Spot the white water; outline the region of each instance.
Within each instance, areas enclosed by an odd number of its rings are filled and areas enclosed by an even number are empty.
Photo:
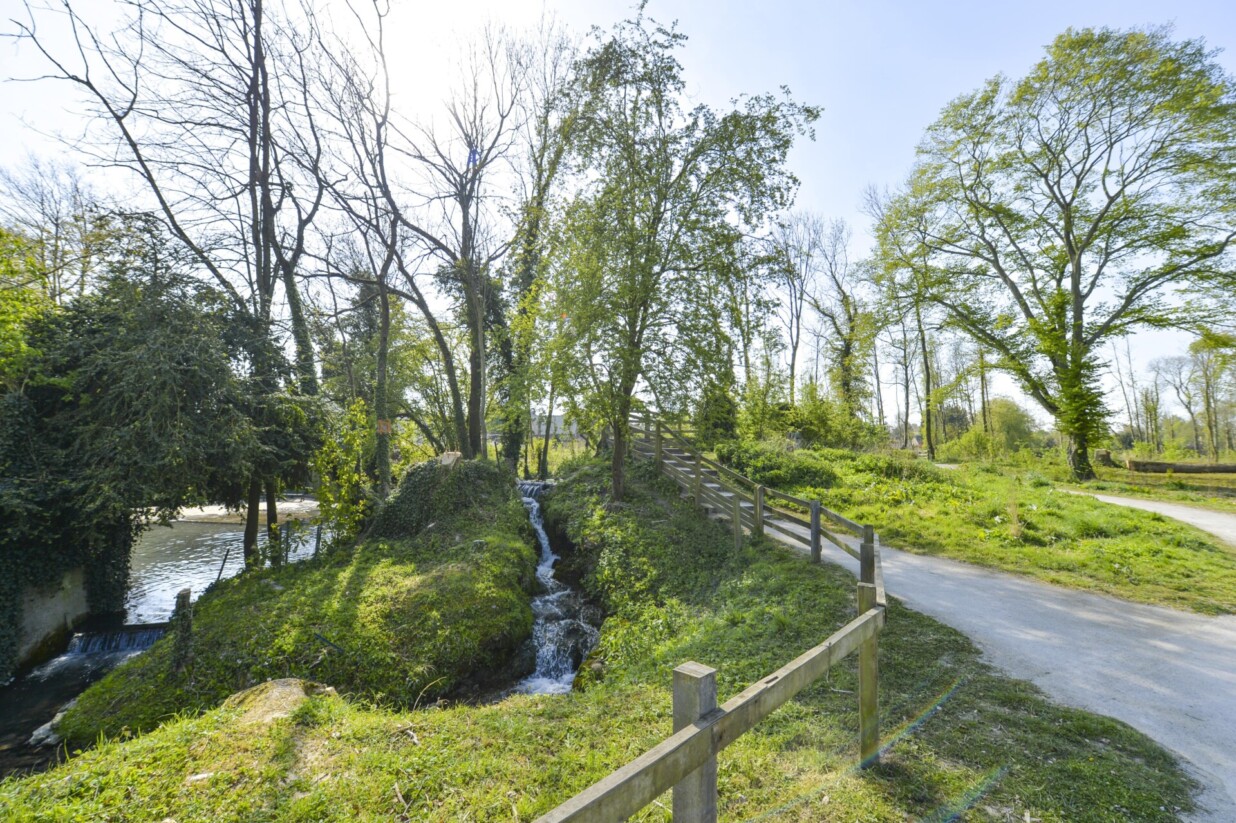
[[[533,640],[536,651],[536,669],[514,688],[514,692],[530,694],[562,694],[570,691],[578,665],[596,643],[599,631],[581,617],[586,605],[581,595],[554,577],[554,564],[559,558],[552,550],[544,525],[539,503],[535,496],[543,488],[538,484],[520,483],[521,493],[540,546],[540,559],[536,573],[546,592],[534,598],[531,605],[534,613]]]

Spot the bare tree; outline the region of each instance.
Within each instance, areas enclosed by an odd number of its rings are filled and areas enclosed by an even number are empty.
[[[492,178],[507,168],[521,133],[523,111],[519,106],[525,75],[523,56],[504,33],[487,28],[480,40],[464,46],[456,86],[440,120],[412,121],[393,108],[386,24],[389,6],[384,0],[359,2],[349,4],[365,48],[360,58],[345,40],[333,52],[329,93],[331,111],[339,113],[334,127],[347,147],[341,162],[348,183],[338,186],[341,201],[366,201],[366,209],[347,208],[353,219],[366,222],[398,251],[393,263],[402,280],[398,293],[418,308],[435,337],[451,389],[461,449],[466,457],[485,457],[487,342],[496,294],[496,266],[511,246],[509,222],[504,221]],[[435,299],[437,291],[449,298],[468,332],[467,394],[461,390],[461,372],[442,328],[443,317]]]
[[[1192,431],[1195,451],[1199,454],[1203,454],[1200,438],[1201,429],[1198,424],[1196,412],[1197,400],[1194,386],[1196,378],[1194,365],[1191,358],[1186,356],[1174,356],[1153,361],[1151,366],[1156,375],[1162,378],[1172,390],[1177,400],[1184,409],[1189,418]]]
[[[824,325],[831,366],[832,382],[837,395],[851,416],[857,416],[864,407],[869,387],[866,377],[866,363],[874,332],[870,313],[860,294],[863,284],[871,279],[862,265],[851,261],[849,251],[852,232],[843,220],[834,220],[825,225],[818,246],[818,273],[813,289],[805,298]]]
[[[107,125],[106,136],[81,147],[96,163],[127,170],[141,182],[170,230],[226,295],[251,331],[249,358],[260,391],[271,393],[278,389],[276,300],[281,286],[297,349],[297,371],[302,392],[314,395],[317,385],[311,341],[295,278],[306,248],[307,234],[322,202],[323,190],[317,170],[323,154],[309,93],[315,52],[320,44],[313,14],[308,8],[280,17],[261,0],[131,0],[126,24],[116,32],[101,35],[79,12],[80,4],[61,0],[53,7],[36,10],[27,2],[27,20],[18,23],[19,37],[33,44],[52,69],[47,77],[72,84],[86,96],[97,121]],[[274,467],[261,466],[250,480],[244,547],[247,562],[256,562],[257,512],[265,490],[270,531],[275,536]],[[39,34],[39,21],[57,10],[67,22],[75,46],[61,55]]]
[[[818,215],[805,212],[794,212],[784,221],[776,225],[771,239],[776,263],[776,282],[781,291],[778,314],[786,330],[789,365],[789,403],[794,405],[798,355],[804,327],[804,314],[818,269],[822,265],[827,231],[824,222]]]
[[[57,305],[85,292],[98,263],[99,247],[107,231],[106,208],[73,166],[41,159],[32,155],[20,167],[0,169],[0,220],[31,241],[44,293]]]

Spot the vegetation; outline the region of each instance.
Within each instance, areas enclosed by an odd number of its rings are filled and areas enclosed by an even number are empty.
[[[796,181],[783,166],[794,139],[818,116],[818,110],[767,94],[745,98],[726,113],[702,105],[686,109],[684,73],[675,53],[685,37],[641,17],[620,26],[580,61],[580,81],[587,92],[575,150],[580,165],[601,172],[584,180],[563,214],[562,258],[553,267],[552,283],[574,361],[571,380],[589,421],[607,428],[612,438],[612,495],[621,501],[629,422],[641,380],[651,384],[667,403],[683,397],[687,376],[715,363],[714,330],[708,325],[710,278],[724,278],[731,270],[720,263],[745,232],[759,228],[771,212],[789,205]]]
[[[881,542],[917,553],[934,554],[1033,577],[1051,583],[1209,614],[1236,614],[1236,548],[1220,544],[1201,531],[1156,514],[1114,506],[1059,489],[1038,469],[1000,469],[982,462],[951,471],[893,454],[859,454],[841,450],[787,451],[772,444],[724,444],[716,451],[723,461],[759,482],[796,495],[809,497],[860,522],[876,523]]]
[[[193,619],[192,664],[182,673],[173,667],[174,639],[170,634],[87,690],[58,726],[61,734],[78,744],[151,730],[172,716],[212,709],[235,691],[272,678],[302,676],[383,705],[406,706],[476,690],[495,680],[504,681],[520,668],[518,653],[533,627],[529,599],[536,561],[526,516],[509,475],[491,464],[465,463],[452,471],[432,462],[414,468],[378,518],[373,535],[352,549],[340,549],[312,560],[221,581],[196,600]]]
[[[457,705],[395,712],[324,693],[310,698],[286,717],[263,724],[245,718],[245,701],[234,701],[199,718],[178,719],[137,740],[107,742],[51,773],[0,783],[0,801],[15,821],[110,814],[117,821],[196,817],[220,820],[527,820],[550,809],[670,733],[670,669],[691,658],[718,667],[721,700],[819,641],[853,615],[853,578],[839,568],[812,565],[769,543],[754,543],[735,554],[730,536],[677,500],[676,491],[635,468],[624,509],[607,508],[608,465],[575,462],[548,506],[552,521],[575,540],[586,585],[610,610],[599,647],[574,693],[555,697],[513,696],[482,706]],[[882,641],[881,722],[887,744],[879,768],[856,770],[856,674],[852,659],[727,749],[719,759],[722,814],[746,819],[774,813],[787,819],[984,819],[1062,821],[1170,821],[1189,808],[1190,783],[1168,755],[1123,724],[1047,703],[1032,686],[994,674],[965,637],[894,603]],[[665,800],[636,817],[640,820],[668,820]]]
[[[887,278],[909,280],[916,300],[938,307],[950,321],[1000,356],[1000,365],[1050,415],[1070,442],[1069,459],[1078,480],[1093,478],[1087,450],[1105,434],[1108,410],[1099,381],[1099,348],[1109,339],[1147,325],[1180,324],[1179,309],[1168,309],[1161,296],[1174,284],[1211,281],[1224,270],[1225,253],[1235,237],[1227,194],[1234,141],[1230,113],[1236,88],[1200,41],[1172,42],[1169,30],[1069,30],[1055,39],[1044,58],[1020,81],[998,77],[947,106],[920,145],[919,160],[903,193],[877,207],[881,256]]]
[[[667,728],[668,669],[689,656],[720,666],[729,693],[811,645],[852,613],[852,585],[835,569],[811,567],[762,541],[739,550],[639,469],[627,484],[630,415],[696,422],[702,441],[744,474],[872,523],[887,542],[1081,588],[1213,614],[1236,613],[1236,553],[1181,524],[1064,493],[1051,480],[1091,481],[1090,448],[1214,461],[1236,454],[1236,340],[1231,325],[1235,84],[1202,41],[1174,41],[1168,28],[1066,30],[1024,79],[997,78],[948,105],[928,131],[905,187],[868,196],[877,250],[859,260],[846,223],[794,208],[793,149],[821,113],[788,92],[736,96],[726,107],[696,104],[682,60],[685,34],[637,11],[580,42],[548,21],[533,36],[489,29],[451,53],[453,85],[433,110],[413,111],[394,66],[390,3],[355,3],[340,15],[313,1],[129,0],[119,16],[69,0],[28,5],[10,35],[95,115],[81,130],[83,158],[127,175],[122,207],[94,193],[72,168],[34,161],[0,173],[0,681],[12,671],[21,594],[85,565],[95,613],[119,608],[135,533],[193,503],[245,508],[245,574],[210,589],[197,604],[191,649],[163,641],[89,690],[61,725],[76,744],[149,732],[128,745],[108,741],[53,776],[0,785],[0,804],[20,818],[185,815],[207,818],[517,818],[544,810],[660,738]],[[1165,820],[1187,805],[1188,784],[1165,755],[1120,725],[1047,705],[1030,687],[994,676],[960,636],[895,606],[886,645],[885,727],[899,729],[879,770],[852,771],[853,669],[845,666],[725,755],[726,813],[881,819],[950,818]],[[549,523],[578,549],[563,565],[610,614],[578,692],[558,700],[510,696],[493,706],[416,708],[441,698],[467,697],[524,669],[535,558],[510,474],[522,464],[524,475],[566,472]],[[321,557],[267,570],[256,550],[262,510],[276,542],[280,490],[314,484],[329,541]],[[243,704],[219,705],[235,689],[291,674],[336,686],[263,731],[234,728]],[[1112,344],[1137,328],[1185,327],[1197,337],[1187,354],[1154,362],[1149,382]],[[1046,432],[1016,401],[991,395],[995,371],[1009,375],[1056,423]],[[454,472],[418,461],[448,450],[466,458]],[[968,465],[949,473],[911,456],[919,451]],[[1106,380],[1113,365],[1127,422]]]

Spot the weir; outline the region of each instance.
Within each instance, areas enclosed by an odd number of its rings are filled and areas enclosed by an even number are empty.
[[[530,694],[562,694],[570,691],[578,667],[597,641],[600,632],[584,618],[590,607],[580,593],[554,577],[554,564],[560,558],[553,552],[545,527],[538,497],[552,484],[520,480],[519,489],[540,546],[540,559],[536,573],[545,591],[532,600],[534,619],[532,642],[536,653],[536,667],[533,673],[516,685],[513,692]]]
[[[125,625],[112,630],[76,633],[72,636],[65,655],[83,655],[141,651],[147,649],[166,633],[168,627],[167,623],[141,624]]]

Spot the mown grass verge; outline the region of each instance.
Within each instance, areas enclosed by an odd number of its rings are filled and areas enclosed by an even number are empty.
[[[1211,614],[1236,614],[1236,551],[1197,529],[1158,514],[1121,507],[1062,491],[1042,472],[973,464],[946,471],[925,462],[889,455],[830,450],[791,452],[760,444],[729,444],[717,448],[722,460],[753,479],[792,494],[815,499],[857,521],[874,524],[883,543],[916,553],[938,555],[1025,575],[1059,585],[1105,593],[1131,600]]]
[[[1136,473],[1123,469],[1097,468],[1098,479],[1082,486],[1070,483],[1067,477],[1061,477],[1061,484],[1085,492],[1093,492],[1178,503],[1230,513],[1236,513],[1236,475],[1226,474],[1202,475],[1153,475]]]
[[[551,523],[577,543],[571,565],[609,612],[598,648],[573,694],[553,697],[514,696],[490,705],[389,711],[328,694],[312,697],[289,717],[259,728],[237,725],[239,708],[230,706],[167,725],[133,742],[105,744],[46,774],[0,784],[0,803],[16,821],[55,819],[274,821],[309,820],[530,821],[669,735],[671,669],[690,658],[718,668],[721,700],[821,641],[854,615],[854,580],[838,567],[812,565],[782,548],[760,541],[735,552],[730,534],[677,501],[677,490],[635,468],[626,505],[606,505],[604,465],[575,463],[547,504]],[[881,725],[887,746],[879,768],[856,770],[856,676],[853,657],[720,754],[721,814],[726,820],[853,821],[1170,821],[1189,803],[1190,783],[1167,754],[1124,724],[1050,704],[1032,686],[994,674],[963,635],[893,603],[881,648]],[[634,819],[668,821],[668,796]]]
[[[533,587],[536,556],[526,516],[510,477],[489,463],[465,463],[451,472],[429,462],[414,469],[379,516],[370,537],[355,548],[289,566],[246,573],[214,586],[195,603],[191,665],[180,674],[173,670],[173,638],[167,636],[87,690],[57,727],[60,733],[76,744],[149,730],[174,714],[209,709],[237,690],[271,678],[306,677],[379,702],[406,705],[465,690],[511,667],[513,655],[531,632],[529,593]]]

